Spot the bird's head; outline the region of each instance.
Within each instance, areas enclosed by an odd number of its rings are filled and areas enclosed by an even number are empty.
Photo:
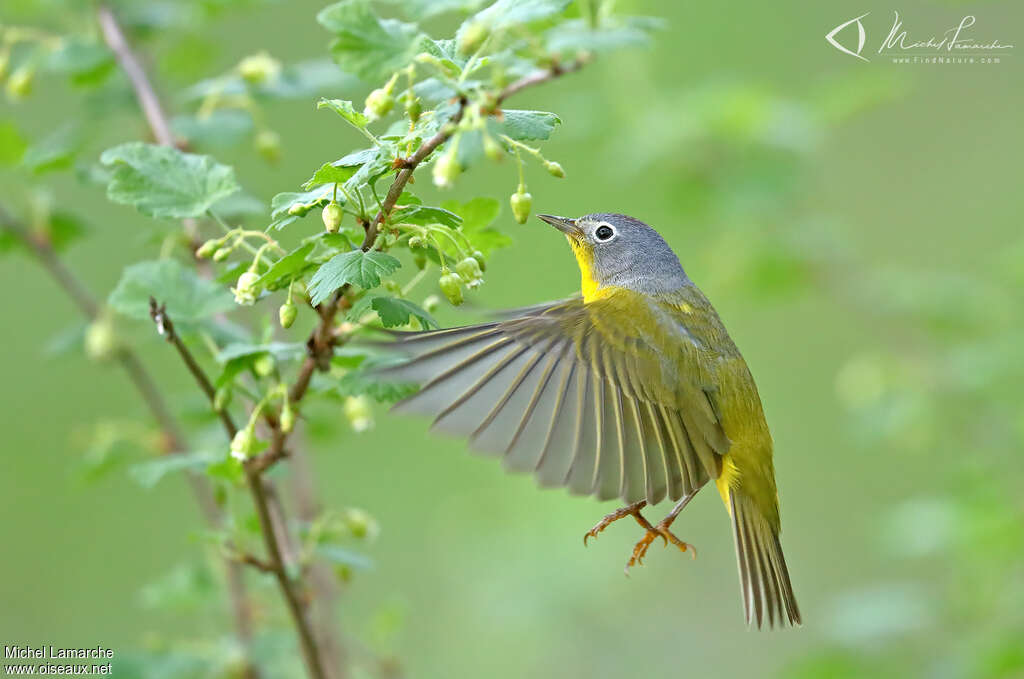
[[[622,214],[608,213],[594,213],[574,219],[549,215],[537,215],[540,219],[564,233],[578,262],[582,278],[582,292],[586,301],[598,298],[617,287],[650,294],[670,292],[690,283],[676,255],[657,231],[642,221]]]

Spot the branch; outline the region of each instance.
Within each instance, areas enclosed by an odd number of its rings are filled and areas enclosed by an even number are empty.
[[[93,296],[62,261],[45,235],[31,233],[0,205],[0,225],[24,244],[76,305],[87,320],[94,322],[100,317],[100,306]],[[153,379],[137,355],[128,347],[121,344],[114,357],[126,372],[160,427],[163,434],[165,447],[169,453],[180,454],[187,449],[186,438],[162,396]],[[258,679],[258,672],[248,659],[251,636],[251,609],[239,565],[228,560],[226,564],[226,575],[233,619],[239,641],[246,650],[246,665],[243,671],[244,679]],[[223,515],[206,480],[190,470],[186,476],[204,519],[211,528],[218,531],[223,525]]]
[[[104,40],[115,56],[121,68],[128,77],[147,122],[157,142],[162,145],[175,146],[175,139],[156,93],[137,57],[132,50],[113,13],[108,6],[100,5],[97,9],[97,16]]]
[[[302,594],[303,584],[292,579],[286,558],[287,530],[278,498],[272,484],[261,476],[268,464],[260,461],[268,458],[266,454],[245,460],[243,470],[259,518],[261,533],[268,556],[264,570],[273,574],[278,584],[297,630],[304,660],[311,679],[328,679],[318,641],[314,635],[305,598]],[[166,308],[150,298],[150,313],[158,332],[173,344],[191,374],[218,414],[229,439],[239,430],[228,413],[216,409],[214,388],[206,374],[177,334],[173,321],[166,312]],[[285,437],[275,419],[271,431],[272,437],[271,450],[283,451]]]

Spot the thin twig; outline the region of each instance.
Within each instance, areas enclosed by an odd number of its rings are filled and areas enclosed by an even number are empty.
[[[306,599],[302,594],[303,585],[291,577],[286,549],[288,544],[287,529],[279,499],[272,484],[261,476],[264,467],[259,466],[259,457],[247,460],[243,465],[244,475],[256,508],[265,548],[267,552],[267,570],[274,575],[297,630],[303,657],[310,676],[314,679],[327,679],[327,674],[318,642],[311,625]],[[174,324],[163,305],[150,298],[150,314],[159,332],[174,346],[198,385],[215,409],[215,392],[209,379],[188,348],[177,335]],[[229,438],[233,437],[238,429],[227,411],[216,411]],[[279,426],[272,428],[271,449],[283,450],[284,438]]]
[[[101,313],[99,304],[86,288],[62,261],[45,236],[31,233],[0,205],[0,225],[25,245],[78,308],[84,317],[91,322],[97,321]],[[154,417],[163,435],[165,452],[179,455],[187,450],[186,438],[162,396],[155,382],[135,352],[122,342],[113,356],[126,372]],[[227,561],[225,565],[229,596],[236,633],[239,641],[246,650],[246,665],[242,672],[245,679],[258,679],[259,673],[248,659],[251,640],[251,608],[239,564]],[[203,518],[212,529],[219,530],[223,525],[223,514],[206,479],[189,470],[186,476]]]

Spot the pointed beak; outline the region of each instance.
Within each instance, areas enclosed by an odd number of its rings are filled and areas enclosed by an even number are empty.
[[[554,227],[568,236],[575,237],[579,237],[581,230],[577,227],[575,219],[567,218],[544,214],[538,214],[537,217],[548,224]]]

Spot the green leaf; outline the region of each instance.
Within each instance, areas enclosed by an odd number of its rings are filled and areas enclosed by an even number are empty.
[[[503,109],[503,120],[490,119],[490,125],[493,132],[506,135],[518,141],[541,140],[548,139],[556,126],[562,122],[559,116],[551,112]]]
[[[215,110],[208,115],[185,115],[174,118],[171,122],[172,129],[175,134],[186,139],[193,147],[226,148],[234,146],[245,140],[253,132],[253,118],[248,112],[232,109]]]
[[[436,328],[440,326],[433,317],[418,305],[408,300],[383,296],[373,298],[371,305],[378,314],[384,327],[393,327],[408,324],[410,317],[416,317],[423,329]]]
[[[508,236],[491,226],[498,216],[501,208],[498,201],[490,198],[479,197],[463,203],[453,200],[442,202],[443,207],[461,216],[463,221],[461,230],[477,249],[488,255],[495,250],[509,245],[513,242]]]
[[[327,560],[336,564],[348,566],[359,569],[365,570],[373,567],[373,562],[369,557],[341,546],[330,544],[321,544],[316,547],[316,551]]]
[[[36,175],[69,167],[81,147],[83,142],[80,129],[73,124],[66,124],[29,147],[24,153],[22,160],[22,164]]]
[[[317,104],[317,109],[328,108],[334,111],[345,120],[358,129],[365,130],[369,121],[366,115],[355,110],[351,101],[346,100],[321,98]]]
[[[650,31],[661,27],[659,22],[649,17],[628,17],[624,25],[616,26],[601,25],[593,28],[588,20],[576,19],[563,22],[548,31],[546,35],[548,50],[552,52],[607,51],[627,47],[647,46],[650,42]]]
[[[75,37],[64,37],[56,50],[49,55],[46,65],[51,71],[68,74],[75,85],[93,85],[101,83],[112,70],[115,63],[112,52],[100,43]]]
[[[315,207],[322,207],[330,201],[333,193],[333,187],[329,185],[323,185],[308,191],[300,192],[284,192],[276,194],[271,200],[271,217],[277,219],[281,219],[289,216],[296,217],[302,217]]]
[[[472,26],[481,24],[491,31],[502,30],[561,14],[572,0],[499,0],[493,4],[469,18],[459,27],[457,34],[457,39],[461,39],[462,35]]]
[[[283,361],[294,360],[303,357],[306,353],[306,348],[304,344],[298,343],[271,342],[266,344],[234,343],[223,348],[216,356],[216,360],[222,364],[239,358],[269,354],[276,359]]]
[[[232,295],[226,290],[211,281],[200,278],[193,269],[187,268],[172,258],[153,261],[146,261],[131,265],[125,269],[118,284],[109,297],[108,304],[113,310],[128,317],[143,320],[149,320],[149,300],[151,296],[166,306],[168,314],[174,323],[194,323],[235,307]]]
[[[329,184],[343,184],[356,174],[359,168],[358,166],[347,166],[339,167],[332,163],[325,163],[315,172],[313,176],[302,185],[302,188],[308,190],[320,185]],[[339,204],[344,202],[343,194],[339,194]]]
[[[391,4],[400,5],[404,13],[410,18],[419,21],[450,12],[467,12],[476,10],[483,4],[485,0],[389,0]]]
[[[380,284],[380,277],[391,273],[401,266],[400,261],[387,254],[374,251],[366,252],[355,250],[338,254],[321,266],[310,280],[309,291],[314,305],[321,303],[336,290],[346,284],[355,284],[367,290]]]
[[[13,166],[21,161],[27,147],[27,143],[19,132],[13,121],[7,119],[0,121],[0,166]]]
[[[317,16],[317,21],[336,36],[330,47],[332,54],[341,68],[368,82],[382,80],[408,64],[419,50],[424,36],[415,25],[391,19],[381,20],[371,11],[369,0],[342,0],[323,9]]]
[[[211,157],[184,153],[173,148],[137,142],[130,142],[104,151],[99,160],[114,169],[106,192],[111,201],[133,206],[144,214],[154,217],[184,218],[201,216],[214,204],[240,189],[231,167],[218,163]]]
[[[205,452],[192,452],[194,453],[166,455],[135,465],[128,470],[130,475],[144,488],[149,489],[153,487],[167,475],[178,471],[193,470],[201,470],[214,461],[219,460],[221,456]]]
[[[429,224],[441,224],[453,228],[458,228],[463,220],[456,214],[444,208],[419,205],[413,205],[401,209],[394,212],[390,220],[391,223],[407,223],[424,225]]]
[[[290,252],[272,265],[269,270],[262,275],[259,281],[261,287],[271,290],[287,285],[293,279],[312,265],[308,260],[308,256],[312,253],[316,242],[309,242]]]

